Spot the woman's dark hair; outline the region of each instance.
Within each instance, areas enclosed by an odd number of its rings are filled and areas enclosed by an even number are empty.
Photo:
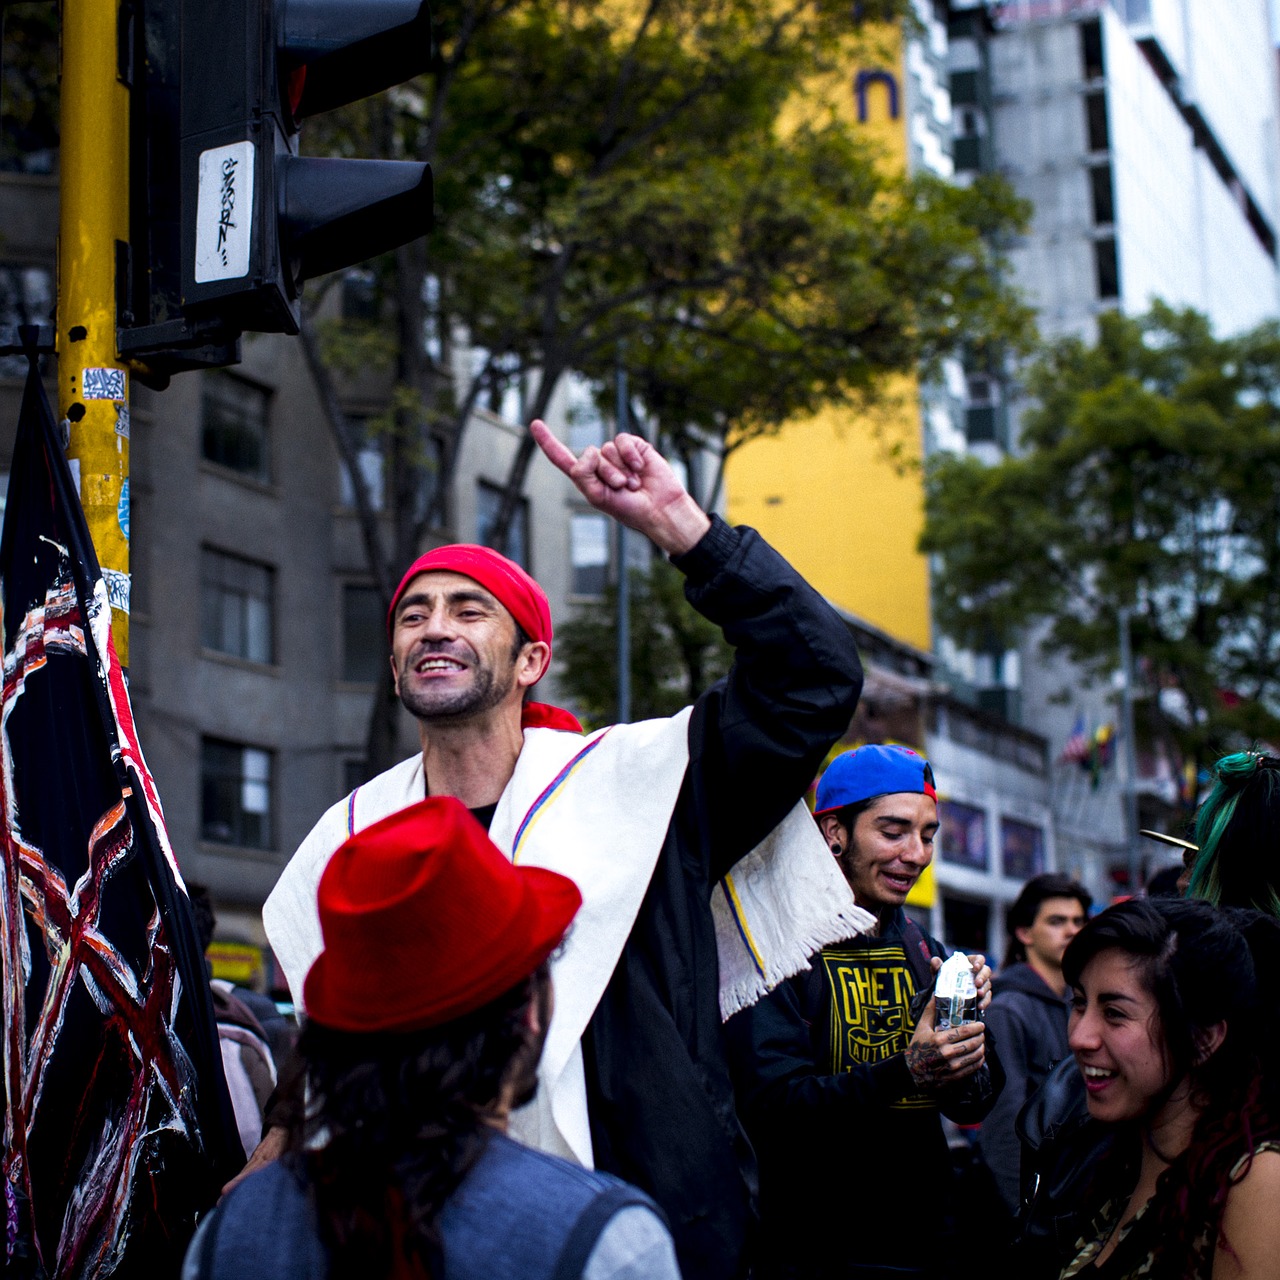
[[[314,1192],[321,1234],[329,1251],[331,1280],[360,1280],[391,1275],[397,1253],[417,1258],[427,1276],[442,1276],[438,1218],[443,1206],[481,1154],[492,1129],[485,1121],[506,1084],[515,1086],[517,1104],[532,1097],[542,1040],[530,1033],[528,1011],[535,1002],[541,1006],[544,1029],[549,1012],[550,979],[546,963],[528,979],[480,1009],[439,1026],[411,1032],[352,1033],[307,1023],[297,1045],[307,1067],[308,1104],[290,1134],[290,1159],[303,1165]]]
[[[1009,938],[1004,959],[1004,966],[1026,961],[1026,945],[1017,939],[1016,931],[1020,928],[1028,928],[1033,925],[1043,902],[1053,898],[1069,898],[1078,901],[1086,917],[1092,905],[1092,898],[1083,886],[1066,875],[1054,873],[1046,873],[1032,878],[1025,883],[1018,897],[1007,911],[1006,924]]]
[[[1231,1170],[1242,1156],[1251,1158],[1259,1142],[1280,1132],[1269,1086],[1268,1051],[1274,996],[1263,1000],[1257,976],[1274,971],[1280,925],[1253,912],[1224,912],[1196,900],[1140,898],[1118,903],[1090,921],[1070,943],[1064,957],[1064,976],[1075,990],[1088,963],[1104,952],[1119,951],[1133,958],[1142,983],[1155,999],[1160,1024],[1155,1028],[1169,1072],[1169,1092],[1186,1077],[1197,1116],[1190,1144],[1161,1175],[1150,1213],[1154,1215],[1151,1236],[1164,1266],[1156,1265],[1151,1274],[1194,1275],[1192,1243],[1206,1225],[1220,1238],[1222,1213],[1233,1181]],[[1227,1034],[1214,1052],[1204,1057],[1205,1035],[1224,1022]]]
[[[1192,863],[1188,895],[1221,906],[1250,907],[1280,918],[1280,759],[1254,750],[1225,755],[1213,765],[1214,785],[1196,815],[1194,841],[1200,848]]]

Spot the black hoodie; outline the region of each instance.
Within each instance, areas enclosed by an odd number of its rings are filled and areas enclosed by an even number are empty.
[[[1017,963],[1003,970],[993,981],[993,998],[985,1017],[998,1045],[1006,1077],[1005,1088],[980,1129],[979,1148],[1011,1213],[1018,1208],[1020,1145],[1013,1127],[1018,1114],[1057,1062],[1068,1056],[1067,1023],[1070,1004],[1068,996],[1059,996],[1028,963]]]

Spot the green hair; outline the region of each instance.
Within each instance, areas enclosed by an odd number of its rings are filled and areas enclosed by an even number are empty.
[[[1275,883],[1280,874],[1280,758],[1252,750],[1223,756],[1212,768],[1215,783],[1195,818],[1194,839],[1199,848],[1192,865],[1188,896],[1219,906],[1254,907],[1280,920],[1280,894]]]

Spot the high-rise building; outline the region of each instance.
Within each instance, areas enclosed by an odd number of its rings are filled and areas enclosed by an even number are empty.
[[[958,182],[983,169],[1001,172],[1034,207],[1031,227],[1009,253],[1017,284],[1036,307],[1043,335],[1094,337],[1097,315],[1110,308],[1141,315],[1155,299],[1206,313],[1219,334],[1230,334],[1277,315],[1280,304],[1276,251],[1280,212],[1280,106],[1267,0],[1013,0],[952,0],[948,57],[956,132],[954,151]],[[1119,718],[1115,688],[1090,685],[1069,663],[1045,658],[1033,633],[1015,653],[964,655],[944,642],[938,648],[946,666],[1016,694],[1023,721],[1046,735],[1056,755],[1081,727],[1087,737],[1116,730]],[[1096,780],[1070,760],[1054,767],[1054,805],[1063,864],[1089,879],[1098,897],[1126,890],[1127,826],[1123,768],[1114,762]],[[969,412],[960,446],[981,454],[1017,447],[1017,389],[989,374],[979,391],[999,411],[996,430]],[[1177,795],[1177,761],[1141,759],[1136,782],[1145,822],[1159,822],[1161,806]],[[1154,844],[1147,851],[1154,866],[1162,857]]]
[[[321,813],[362,779],[368,719],[375,686],[387,663],[386,631],[353,504],[353,491],[297,339],[262,334],[245,338],[242,363],[229,369],[177,375],[163,393],[131,386],[130,548],[131,552],[130,689],[142,746],[157,783],[173,845],[186,878],[207,884],[214,900],[228,963],[249,966],[262,934],[259,909],[285,862]],[[0,326],[53,322],[58,187],[56,133],[47,148],[7,150],[0,159]],[[600,593],[609,548],[579,523],[584,507],[571,483],[547,463],[532,466],[509,549],[533,571],[549,593],[554,617],[564,618],[571,601]],[[488,397],[469,422],[447,507],[452,534],[483,542],[522,432],[518,394]],[[5,493],[25,368],[23,358],[0,357],[0,501]],[[343,381],[340,399],[350,420],[371,422],[388,404],[390,377],[369,374]],[[376,430],[369,430],[357,458],[378,519],[385,520],[390,482]],[[599,421],[581,387],[569,379],[547,418],[567,431],[566,410],[576,402],[579,434]],[[367,279],[357,270],[329,293],[332,313],[358,314],[369,302]],[[416,727],[405,713],[398,728],[403,756],[417,749]],[[459,350],[454,374],[465,381],[470,353]],[[57,360],[45,357],[52,400]],[[554,677],[539,692],[555,700]]]
[[[995,439],[994,381],[951,360],[942,381],[897,380],[873,415],[832,408],[736,450],[725,473],[729,518],[758,527],[850,619],[864,651],[868,675],[863,701],[847,742],[900,741],[927,752],[936,767],[942,825],[933,866],[917,885],[907,904],[953,945],[996,954],[1004,943],[1004,910],[1027,877],[1055,866],[1046,741],[1036,732],[1010,721],[1011,695],[995,679],[960,681],[936,668],[927,557],[917,549],[925,512],[920,460],[928,449],[960,446],[983,425]],[[953,178],[953,110],[948,78],[948,7],[940,0],[916,0],[917,25],[910,32],[878,30],[861,42],[834,95],[819,99],[875,138],[888,165]]]

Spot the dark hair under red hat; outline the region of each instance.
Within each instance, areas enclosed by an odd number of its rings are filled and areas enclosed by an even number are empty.
[[[515,866],[499,851],[469,811],[453,797],[430,797],[357,832],[334,853],[319,882],[318,903],[324,946],[303,983],[307,1015],[322,1025],[346,1031],[412,1030],[442,1024],[485,1005],[533,973],[558,945],[582,902],[575,882],[547,869]]]
[[[437,548],[422,555],[410,566],[393,596],[387,620],[389,634],[393,631],[396,606],[413,578],[428,571],[452,571],[471,578],[489,591],[511,614],[530,639],[551,645],[553,633],[549,602],[541,586],[519,565],[491,548],[470,544],[452,544]]]

